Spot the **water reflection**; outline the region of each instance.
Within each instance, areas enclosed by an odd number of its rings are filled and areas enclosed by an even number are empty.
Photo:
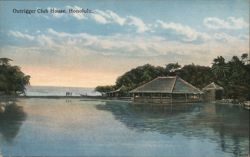
[[[154,131],[171,136],[178,134],[185,135],[188,139],[193,137],[201,139],[208,139],[212,141],[216,142],[222,151],[230,153],[235,156],[248,155],[249,151],[249,111],[236,107],[230,107],[225,105],[217,104],[204,104],[173,106],[159,106],[137,105],[129,104],[125,103],[108,102],[104,105],[97,105],[96,108],[100,110],[105,110],[111,112],[115,118],[127,126],[127,127],[136,131]]]
[[[219,104],[214,104],[216,105],[212,105],[204,106],[204,110],[195,121],[196,123],[205,125],[206,123],[207,127],[212,128],[218,135],[219,133],[219,139],[218,137],[217,141],[220,145],[222,150],[226,152],[228,152],[234,154],[234,156],[243,156],[241,155],[247,156],[249,153],[249,111],[239,107],[235,106],[230,106]],[[214,111],[209,111],[208,113],[208,108],[212,108],[210,107],[214,107]]]
[[[5,107],[5,108],[4,112],[0,112],[0,133],[5,141],[10,142],[10,144],[17,135],[21,126],[23,121],[25,121],[26,117],[26,113],[24,112],[22,107],[15,104],[17,103],[13,102],[9,104]]]
[[[96,105],[97,109],[110,111],[114,115],[116,119],[124,123],[128,127],[135,130],[140,131],[155,131],[159,132],[163,134],[174,135],[181,132],[181,133],[188,134],[193,133],[186,128],[190,128],[191,122],[194,117],[195,111],[200,110],[200,106],[189,105],[181,105],[177,107],[175,106],[156,106],[140,105],[136,105],[119,102],[119,103],[112,102],[108,102],[104,105]]]

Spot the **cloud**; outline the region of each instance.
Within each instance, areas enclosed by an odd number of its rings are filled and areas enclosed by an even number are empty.
[[[93,20],[98,23],[101,24],[116,24],[120,26],[132,26],[136,28],[136,32],[138,33],[142,33],[150,30],[150,23],[149,25],[145,24],[143,20],[137,17],[133,16],[129,16],[123,17],[114,12],[110,10],[105,10],[105,11],[96,9],[98,10],[94,10],[93,13],[89,13],[88,17],[85,13],[72,13],[64,14],[56,13],[52,14],[52,17],[59,18],[72,17],[78,20],[78,21],[87,20]],[[81,10],[82,8],[78,6],[74,5],[76,6],[68,6],[64,7],[68,10],[69,9],[74,9]],[[47,16],[38,15],[39,17],[43,17],[47,19],[51,18]],[[52,7],[47,8],[50,10],[51,8]]]
[[[215,17],[208,17],[204,19],[203,22],[206,27],[212,29],[239,29],[248,28],[249,26],[249,24],[242,18],[229,17],[225,20]]]
[[[124,24],[126,20],[126,19],[121,17],[115,13],[109,10],[107,12],[109,13],[113,20],[114,21],[120,25],[124,25]]]
[[[241,37],[238,38],[222,32],[223,33],[214,33],[213,35],[213,39],[218,40],[216,41],[229,42],[237,42],[238,40],[242,40]]]
[[[47,46],[57,48],[55,47],[59,47],[63,45],[67,45],[67,47],[77,48],[81,49],[82,48],[91,50],[103,55],[114,55],[131,56],[135,56],[149,54],[147,55],[152,55],[154,54],[148,50],[153,48],[149,46],[152,45],[151,41],[147,39],[148,37],[142,38],[144,37],[135,37],[128,35],[120,34],[116,34],[111,36],[93,35],[86,33],[79,33],[75,34],[63,32],[58,32],[51,28],[49,28],[46,33],[38,35],[36,39],[38,42],[38,44],[43,45],[47,43]],[[131,41],[131,37],[132,38],[138,42],[135,42]],[[164,40],[163,38],[157,37],[159,39]]]
[[[137,33],[143,33],[148,32],[152,33],[156,32],[159,27],[165,30],[169,30],[176,33],[176,35],[182,36],[182,41],[191,42],[199,40],[205,41],[210,40],[214,37],[218,38],[213,35],[204,32],[200,32],[193,28],[187,25],[170,21],[164,21],[158,20],[151,23],[145,23],[141,18],[131,15],[126,16],[126,15],[122,16],[111,10],[99,10],[97,9],[87,15],[86,13],[74,13],[62,14],[58,13],[52,14],[50,17],[41,15],[37,16],[43,17],[47,19],[51,18],[51,16],[57,18],[65,18],[72,17],[79,21],[88,20],[92,20],[99,24],[104,24],[102,25],[111,24],[116,24],[120,26],[124,26],[123,30],[124,29],[130,30],[129,27],[134,27]],[[242,18],[230,17],[224,20],[216,17],[208,17],[203,20],[203,24],[210,29],[235,29],[233,30],[239,29],[248,28],[249,24]],[[81,10],[82,8],[78,6],[74,5],[75,6],[66,6],[65,8],[66,10],[70,9],[74,9]],[[51,7],[47,8],[51,10]]]
[[[111,23],[115,23],[121,25],[121,26],[124,25],[124,24],[126,20],[126,19],[121,17],[117,14],[114,12],[110,10],[103,11],[101,10],[95,10],[95,12],[91,14],[91,17],[97,22],[103,24]]]
[[[44,46],[51,47],[56,44],[53,42],[55,41],[52,41],[54,40],[49,37],[43,34],[42,35],[38,35],[36,38],[37,42],[41,45]]]
[[[92,17],[95,21],[99,23],[104,24],[110,23],[111,22],[107,20],[102,14],[94,13],[92,16]],[[99,11],[99,13],[100,13],[100,12]]]
[[[25,39],[30,40],[34,40],[35,37],[31,35],[19,32],[20,31],[9,31],[8,34],[9,36],[13,36],[13,37]]]
[[[65,57],[74,54],[78,56],[87,55],[91,55],[95,54],[111,56],[127,56],[140,57],[151,56],[168,55],[169,53],[183,55],[188,55],[192,54],[200,56],[203,52],[208,55],[213,54],[212,56],[217,55],[216,53],[224,53],[247,52],[249,51],[248,44],[249,40],[239,38],[229,35],[225,33],[216,33],[210,36],[210,39],[205,42],[197,44],[188,42],[174,41],[169,40],[165,38],[159,36],[136,34],[116,34],[108,36],[98,35],[94,35],[86,33],[75,33],[59,32],[51,28],[50,28],[45,32],[38,34],[32,36],[28,34],[22,35],[17,35],[12,33],[12,36],[19,38],[23,38],[23,36],[27,36],[32,38],[36,43],[34,46],[39,47],[45,51],[45,47],[49,53],[54,54]],[[20,32],[16,34],[24,34]]]
[[[95,10],[91,13],[78,12],[66,13],[68,14],[55,13],[51,14],[53,18],[54,17],[57,18],[67,17],[71,17],[75,18],[75,19],[80,21],[85,20],[93,20],[97,22],[98,23],[102,24],[106,24],[115,23],[121,25],[121,26],[125,24],[126,18],[124,18],[120,16],[114,12],[110,10],[104,10],[106,11],[98,10],[99,9]],[[66,6],[65,9],[67,10],[71,9],[76,10],[80,10],[84,9],[78,6],[74,5],[75,6]],[[40,16],[48,19],[49,17],[47,16]],[[51,8],[53,7],[48,7],[48,10],[53,9]],[[52,8],[54,9],[58,9],[59,8]],[[88,16],[86,15],[89,14]]]
[[[101,10],[95,10],[95,13],[91,14],[91,18],[95,20],[97,22],[101,24],[108,24],[113,23],[117,24],[121,26],[127,25],[128,26],[132,26],[136,27],[136,29],[138,33],[142,33],[146,31],[150,30],[148,26],[143,22],[143,20],[137,17],[133,16],[122,17],[117,14],[114,12],[110,10],[103,11]]]
[[[169,30],[172,30],[176,32],[177,34],[182,35],[185,37],[183,40],[188,41],[194,41],[198,39],[199,38],[204,39],[206,40],[210,38],[206,33],[203,33],[199,32],[192,28],[186,25],[183,25],[179,23],[169,22],[164,22],[160,20],[157,20],[157,23],[159,23],[161,28]]]
[[[129,16],[127,17],[128,25],[130,25],[134,26],[138,29],[137,30],[138,33],[142,33],[149,30],[149,27],[143,22],[144,21],[139,18],[134,16]]]
[[[151,34],[146,35],[141,33],[129,34],[97,35],[86,33],[77,33],[61,32],[51,28],[35,34],[11,31],[7,34],[17,39],[24,39],[28,38],[33,40],[25,40],[25,43],[32,42],[32,45],[18,44],[5,45],[0,48],[1,55],[15,60],[15,63],[25,68],[23,70],[32,76],[32,83],[38,84],[42,82],[41,77],[37,74],[44,74],[43,84],[49,84],[52,79],[46,79],[46,76],[51,76],[51,78],[58,78],[57,84],[52,81],[56,85],[64,84],[68,85],[87,86],[95,86],[98,84],[112,84],[119,75],[128,70],[134,67],[148,63],[163,66],[170,62],[178,62],[183,65],[193,63],[203,65],[210,65],[213,58],[219,55],[228,56],[239,55],[239,53],[245,53],[249,52],[249,38],[245,39],[238,38],[224,33],[219,33],[211,34],[211,38],[204,42],[200,43],[172,41],[160,36],[155,36]],[[77,78],[82,79],[76,79],[71,78],[71,70],[74,77],[77,74],[83,74]],[[108,78],[97,81],[100,75],[107,75]],[[92,84],[87,80],[95,80]],[[90,74],[88,79],[84,74]],[[68,81],[68,79],[75,81]]]

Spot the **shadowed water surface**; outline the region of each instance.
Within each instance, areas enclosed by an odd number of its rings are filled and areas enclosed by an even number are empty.
[[[114,156],[134,156],[138,157],[151,156],[155,157],[159,156],[188,156],[192,157],[205,156],[247,156],[249,153],[249,111],[238,107],[218,104],[205,104],[181,105],[172,107],[141,105],[134,105],[126,102],[112,101],[95,101],[56,99],[21,99],[7,107],[4,113],[0,113],[0,155],[9,156]]]

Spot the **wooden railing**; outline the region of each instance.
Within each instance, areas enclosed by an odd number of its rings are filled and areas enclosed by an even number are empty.
[[[202,100],[199,99],[193,99],[187,98],[189,99],[181,98],[171,98],[173,99],[166,97],[168,98],[164,97],[160,98],[160,97],[135,97],[134,100],[134,102],[152,103],[163,103],[161,104],[175,102],[175,103],[178,102],[176,103],[189,102],[198,102]]]

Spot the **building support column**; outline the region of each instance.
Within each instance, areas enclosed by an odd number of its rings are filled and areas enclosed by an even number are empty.
[[[171,113],[172,111],[172,102],[173,104],[172,97],[172,92],[171,95]]]
[[[143,93],[141,93],[141,99],[145,104],[146,102],[146,101]]]
[[[162,105],[162,93],[160,93],[160,102]]]
[[[149,101],[150,103],[153,102],[152,95],[152,93],[150,93],[150,97]]]

